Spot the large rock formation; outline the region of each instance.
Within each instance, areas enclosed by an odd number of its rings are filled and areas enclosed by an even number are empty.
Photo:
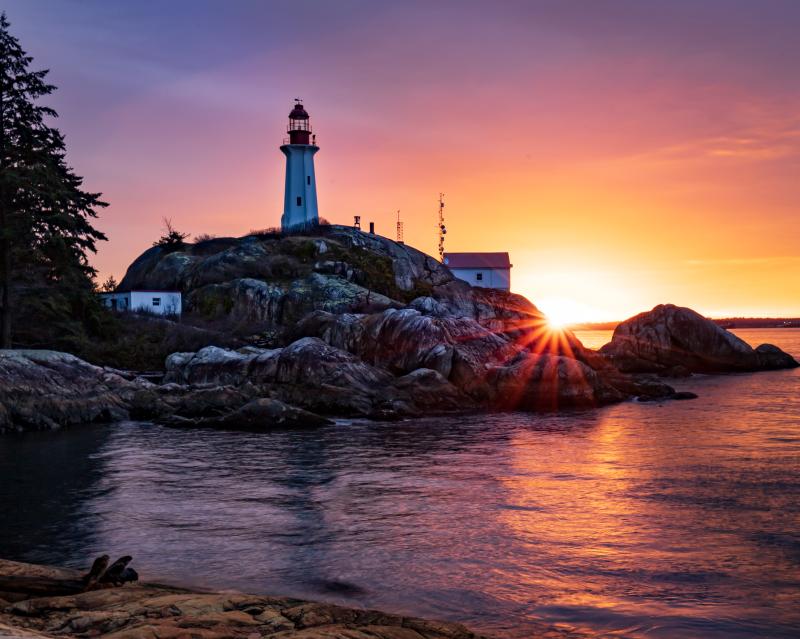
[[[52,430],[76,424],[113,422],[131,418],[163,420],[179,426],[210,426],[241,430],[266,430],[277,428],[318,426],[328,422],[324,418],[285,404],[278,399],[262,398],[267,392],[249,383],[238,387],[228,384],[196,386],[190,385],[157,385],[138,377],[131,378],[123,372],[91,365],[69,354],[52,351],[32,350],[0,350],[0,433],[28,430]]]
[[[94,366],[66,353],[42,350],[0,350],[0,433],[11,430],[46,430],[79,423],[120,420],[128,416],[128,400],[135,391],[136,385],[126,380],[115,371]]]
[[[417,298],[409,308],[365,315],[346,314],[336,315],[319,311],[308,315],[296,326],[298,334],[318,337],[330,345],[357,355],[363,361],[402,376],[420,368],[435,370],[479,406],[495,409],[553,409],[562,407],[599,405],[625,399],[635,382],[622,376],[602,359],[586,349],[568,332],[554,332],[547,328],[544,319],[532,305],[517,309],[514,317],[510,305],[499,306],[508,317],[475,313],[481,320],[456,314],[432,298]],[[639,389],[643,394],[669,395],[672,389],[663,386]]]
[[[207,347],[168,356],[164,384],[157,385],[54,352],[10,351],[0,357],[0,429],[51,428],[86,421],[109,421],[129,417],[158,420],[175,426],[236,428],[251,430],[326,424],[325,416],[354,416],[384,419],[461,410],[545,410],[602,405],[635,396],[648,399],[675,398],[674,390],[657,379],[628,373],[710,372],[775,368],[797,365],[792,358],[769,344],[755,349],[690,310],[665,305],[622,323],[600,354],[584,348],[571,332],[550,330],[542,313],[524,297],[501,291],[470,287],[429,256],[384,238],[341,227],[322,227],[312,236],[253,235],[239,239],[212,239],[169,252],[156,246],[134,262],[122,283],[122,288],[180,288],[187,297],[186,326],[206,318],[228,323],[228,330],[256,331],[244,348]]]
[[[265,343],[279,345],[285,343],[285,331],[308,312],[322,310],[336,313],[400,308],[415,297],[454,282],[453,274],[436,260],[413,248],[375,235],[340,226],[322,226],[313,234],[287,236],[271,233],[254,234],[241,238],[217,238],[175,248],[153,247],[141,255],[129,268],[119,289],[177,289],[183,291],[185,315],[191,323],[224,322],[229,330],[243,334],[260,333]]]
[[[754,371],[798,367],[798,362],[775,346],[764,344],[755,349],[728,331],[690,309],[667,304],[657,306],[653,309],[629,319],[617,326],[611,342],[601,348],[600,352],[622,371],[636,373],[647,372],[666,373],[684,371],[710,373]]]
[[[474,408],[477,404],[435,371],[418,367],[411,375],[396,376],[383,368],[373,366],[350,353],[330,345],[317,338],[306,336],[281,349],[262,349],[250,347],[238,351],[209,347],[195,353],[177,353],[168,358],[165,381],[173,385],[208,386],[226,385],[246,389],[260,396],[267,396],[320,414],[380,418],[391,418],[416,415],[426,412],[444,412]]]
[[[209,346],[195,353],[177,353],[168,358],[165,384],[158,384],[111,369],[94,366],[69,354],[50,351],[20,350],[0,351],[0,433],[27,430],[50,430],[81,423],[110,422],[128,419],[149,419],[180,427],[214,427],[226,429],[262,431],[278,428],[315,427],[329,422],[318,414],[390,419],[433,412],[473,409],[478,405],[434,370],[420,368],[407,375],[395,376],[386,370],[366,364],[352,354],[333,347],[316,338],[304,338],[281,349],[246,348],[236,351]]]
[[[254,430],[325,423],[321,415],[388,419],[440,412],[471,410],[554,409],[603,405],[637,395],[652,398],[670,397],[674,391],[663,383],[630,378],[596,353],[584,348],[570,332],[550,330],[543,315],[524,297],[501,291],[470,287],[429,256],[388,239],[342,227],[328,227],[311,236],[252,235],[244,238],[210,240],[169,252],[159,246],[145,252],[129,269],[121,288],[180,288],[186,296],[185,324],[216,318],[234,332],[245,326],[252,345],[237,349],[212,346],[168,356],[163,385],[123,377],[119,371],[94,367],[74,357],[52,353],[11,353],[3,359],[8,374],[0,381],[0,429],[51,428],[84,421],[113,420],[129,417],[158,420],[177,426],[217,427]]]
[[[320,227],[314,235],[266,234],[206,241],[171,252],[153,247],[133,263],[121,284],[122,288],[179,288],[185,293],[186,322],[224,321],[262,350],[205,348],[193,353],[177,353],[168,359],[167,381],[183,384],[256,384],[272,397],[317,413],[340,415],[403,416],[431,410],[545,408],[600,405],[636,394],[665,397],[673,390],[660,384],[641,385],[625,377],[595,353],[584,348],[570,332],[549,331],[544,316],[524,297],[501,291],[472,287],[455,277],[438,261],[408,246],[347,227]]]

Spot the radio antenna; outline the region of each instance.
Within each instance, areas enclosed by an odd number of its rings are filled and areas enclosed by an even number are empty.
[[[440,193],[439,196],[438,221],[439,253],[440,261],[444,261],[444,252],[445,236],[447,232],[444,222],[444,193]]]
[[[403,230],[403,223],[400,218],[400,211],[398,208],[397,213],[396,234],[396,238],[397,242],[401,244],[404,243]]]

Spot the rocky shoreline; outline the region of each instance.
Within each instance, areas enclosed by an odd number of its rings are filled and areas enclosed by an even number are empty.
[[[282,597],[248,594],[232,591],[211,591],[144,582],[138,582],[70,594],[36,596],[0,591],[0,638],[12,638],[101,637],[111,639],[332,639],[489,639],[456,623],[434,621],[413,617]],[[31,564],[0,559],[0,583],[12,580],[80,580],[82,573],[76,570]],[[589,635],[543,625],[531,639],[588,639]]]
[[[342,227],[330,227],[320,236],[252,236],[209,240],[175,250],[149,249],[130,266],[122,285],[129,288],[176,288],[185,292],[186,312],[178,326],[208,337],[209,344],[194,351],[167,354],[163,381],[91,364],[65,352],[25,349],[0,351],[0,432],[55,429],[74,424],[139,419],[185,428],[216,428],[256,431],[320,426],[339,416],[382,420],[467,411],[543,411],[595,407],[636,398],[651,401],[692,398],[692,393],[677,393],[664,379],[700,372],[742,372],[797,367],[797,361],[771,344],[755,348],[691,310],[664,304],[619,324],[611,342],[598,351],[588,349],[569,331],[550,328],[544,315],[526,298],[509,292],[471,287],[430,256],[385,238]],[[230,336],[245,343],[239,348],[219,348]],[[216,333],[200,326],[214,319],[219,323]]]
[[[322,336],[304,336],[284,348],[268,349],[250,347],[234,350],[210,346],[193,353],[177,353],[167,358],[165,379],[161,383],[106,367],[97,367],[67,353],[37,350],[0,350],[0,433],[30,430],[53,430],[70,425],[138,419],[155,421],[173,427],[265,431],[277,428],[308,428],[329,424],[332,417],[361,417],[380,420],[470,411],[543,410],[598,406],[633,398],[648,401],[693,398],[691,393],[677,393],[663,381],[663,376],[684,376],[709,370],[735,372],[795,367],[798,362],[772,345],[754,349],[716,326],[711,345],[722,344],[722,352],[700,345],[693,350],[663,345],[663,332],[655,332],[661,341],[653,342],[644,331],[632,340],[626,327],[599,353],[583,348],[576,339],[569,347],[572,355],[536,352],[486,331],[472,338],[454,339],[454,326],[464,326],[463,319],[436,321],[411,308],[367,316],[313,313],[297,329]],[[650,322],[647,313],[637,321]],[[699,326],[709,321],[697,316]]]
[[[112,637],[116,639],[168,638],[219,639],[274,637],[284,639],[369,639],[482,639],[459,624],[429,621],[421,619],[287,598],[229,592],[210,592],[149,583],[135,583],[66,595],[29,597],[18,593],[0,592],[0,637]],[[81,576],[80,571],[0,560],[0,577],[78,580]]]

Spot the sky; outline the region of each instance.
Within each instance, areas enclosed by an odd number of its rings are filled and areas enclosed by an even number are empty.
[[[96,225],[110,237],[92,260],[101,275],[121,278],[130,262],[157,239],[165,216],[182,232],[229,236],[278,225],[282,214],[285,158],[279,150],[294,97],[303,98],[321,149],[315,158],[320,215],[335,223],[351,224],[355,214],[392,239],[399,208],[408,244],[436,255],[438,193],[445,192],[448,251],[509,251],[512,263],[512,288],[561,321],[618,320],[667,302],[691,307],[709,316],[800,316],[800,3],[795,0],[641,0],[328,2],[208,1],[4,0],[12,31],[59,88],[47,102],[59,111],[58,127],[66,134],[69,162],[110,204]]]

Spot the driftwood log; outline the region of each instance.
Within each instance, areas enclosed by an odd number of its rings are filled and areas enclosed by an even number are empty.
[[[133,557],[123,556],[109,566],[109,558],[107,554],[95,559],[90,570],[81,577],[58,576],[54,575],[48,576],[10,575],[0,574],[0,599],[16,602],[31,598],[71,595],[102,588],[109,588],[121,585],[129,581],[138,581],[138,575],[132,568],[126,567]]]

